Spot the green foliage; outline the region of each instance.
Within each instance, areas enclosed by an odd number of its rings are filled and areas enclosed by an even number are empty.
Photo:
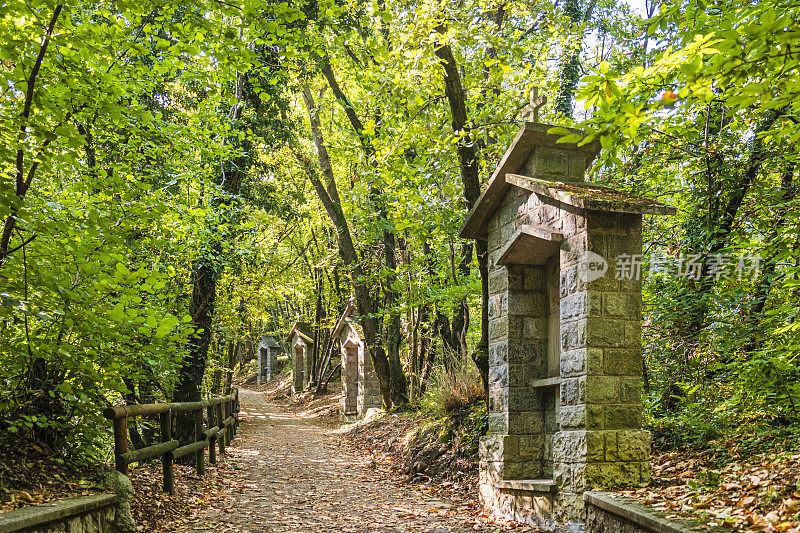
[[[696,281],[669,276],[654,276],[645,285],[648,363],[654,427],[675,443],[706,440],[739,424],[759,420],[782,425],[796,420],[800,398],[796,317],[798,264],[797,174],[798,146],[798,57],[794,50],[799,36],[793,22],[798,15],[798,6],[780,1],[751,4],[724,2],[712,5],[691,1],[663,6],[637,40],[647,55],[643,62],[622,58],[602,63],[594,74],[586,77],[581,99],[592,116],[584,125],[605,147],[596,168],[600,181],[665,198],[679,209],[677,218],[646,221],[648,251],[673,257],[697,254],[707,258],[716,254],[760,256],[761,268],[753,275]],[[667,401],[677,381],[686,393],[676,401]]]
[[[758,254],[763,260],[757,276],[703,281],[656,275],[645,282],[648,423],[669,443],[704,443],[744,422],[757,427],[795,423],[800,395],[798,303],[800,284],[797,184],[800,129],[798,5],[779,0],[757,3],[687,1],[668,5],[646,22],[615,1],[555,4],[420,1],[411,3],[314,1],[293,5],[260,1],[71,3],[7,1],[0,27],[0,221],[6,231],[0,259],[0,424],[8,434],[23,434],[50,447],[57,456],[78,460],[96,453],[109,427],[98,416],[106,402],[169,399],[194,331],[190,311],[194,266],[210,264],[216,283],[210,367],[229,368],[229,348],[253,355],[249,341],[266,331],[286,332],[296,318],[332,326],[352,292],[350,276],[337,253],[337,239],[297,157],[316,151],[300,92],[306,84],[314,93],[332,172],[381,319],[401,316],[401,354],[407,365],[426,346],[434,369],[422,406],[447,415],[478,403],[484,392],[475,366],[462,360],[444,372],[442,343],[433,321],[468,303],[467,354],[479,340],[480,282],[474,258],[456,237],[466,211],[457,150],[468,138],[477,148],[479,173],[484,181],[518,128],[519,111],[533,85],[552,95],[565,80],[579,85],[580,123],[604,148],[592,174],[595,181],[664,200],[678,207],[678,216],[644,220],[646,249],[668,255]],[[461,73],[468,116],[464,128],[454,133],[437,48],[449,45]],[[384,235],[389,230],[397,240],[396,267],[386,266]],[[328,65],[348,101],[338,101],[320,69]],[[546,107],[540,120],[572,124]],[[347,112],[355,113],[363,126],[357,132]],[[225,179],[240,176],[237,189]],[[551,52],[561,51],[560,69]]]
[[[53,453],[75,460],[107,453],[97,449],[110,425],[99,416],[104,405],[124,395],[144,394],[144,384],[155,387],[156,400],[168,399],[192,327],[188,309],[190,267],[215,237],[222,237],[220,262],[253,252],[237,249],[232,236],[255,225],[252,218],[209,209],[209,198],[218,194],[216,161],[227,158],[232,147],[220,134],[232,127],[218,111],[226,104],[236,72],[261,60],[226,24],[215,24],[231,14],[220,12],[222,4],[78,4],[57,8],[53,2],[39,2],[34,8],[21,1],[4,6],[0,109],[3,166],[0,170],[0,218],[12,231],[0,265],[2,299],[0,310],[0,425],[10,433],[22,434],[46,444]],[[46,52],[42,52],[42,21],[53,19],[53,30]],[[258,109],[274,116],[278,100],[262,89],[268,103]],[[255,208],[272,207],[264,199]],[[253,195],[268,196],[252,187]]]

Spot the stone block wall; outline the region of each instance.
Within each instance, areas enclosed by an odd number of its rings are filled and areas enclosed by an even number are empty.
[[[542,430],[543,435],[542,460],[542,473],[541,477],[552,479],[554,475],[554,454],[553,445],[560,428],[559,420],[560,416],[560,404],[558,396],[558,387],[554,387],[541,388],[539,393],[542,397],[543,407],[544,426]]]
[[[259,370],[258,381],[259,385],[263,381],[269,381],[278,372],[277,365],[278,348],[270,344],[269,336],[261,335],[259,343],[257,357]]]
[[[615,258],[621,254],[641,254],[641,215],[585,211],[512,186],[489,223],[488,243],[490,263],[489,286],[489,434],[481,442],[481,498],[495,511],[543,526],[582,522],[585,516],[582,494],[588,488],[646,482],[649,478],[649,434],[641,429],[641,281],[615,278]],[[548,266],[496,265],[502,249],[522,224],[533,224],[563,234],[561,249],[549,264],[551,271],[559,271],[557,304],[547,295]],[[536,496],[550,500],[547,523],[535,508],[544,508],[543,500],[534,505],[534,496],[525,492],[493,489],[490,485],[500,480],[550,478],[556,483],[555,496]],[[610,263],[604,278],[586,283],[578,272],[586,251],[596,252]],[[532,383],[554,375],[548,367],[548,342],[557,342],[559,385],[533,387]],[[547,321],[553,304],[558,306],[557,339]]]
[[[522,174],[544,180],[565,181],[583,181],[587,163],[585,153],[576,153],[574,148],[558,148],[550,146],[537,146],[531,152],[522,170]]]
[[[309,344],[304,344],[304,358],[303,389],[307,388],[310,382],[312,375],[313,371],[312,360],[312,353],[313,347]]]
[[[308,366],[307,355],[305,345],[299,335],[295,334],[292,338],[291,346],[293,361],[293,368],[292,385],[295,393],[299,393],[305,389],[307,382],[307,378],[306,367]]]
[[[380,408],[382,404],[378,383],[378,379],[375,371],[371,357],[366,353],[363,344],[359,347],[358,368],[358,389],[357,408],[359,415],[363,416],[369,408]]]
[[[552,376],[548,368],[548,342],[560,343],[559,338],[550,339],[548,319],[551,313],[548,281],[558,287],[560,279],[551,280],[552,272],[558,272],[559,254],[552,258],[552,265],[497,265],[499,254],[521,225],[532,223],[558,231],[562,230],[562,215],[554,204],[547,213],[536,205],[537,195],[512,187],[489,224],[488,246],[490,255],[489,348],[489,434],[481,440],[480,459],[480,496],[485,505],[502,515],[550,529],[556,527],[555,516],[560,505],[556,494],[496,487],[497,483],[504,480],[553,479],[554,469],[552,443],[559,428],[559,399],[556,386],[534,387],[535,383]]]
[[[346,330],[342,336],[344,339],[341,346],[342,397],[340,401],[340,410],[343,415],[349,414],[357,412],[358,380],[358,353],[359,349],[358,345],[346,340]]]
[[[547,530],[559,530],[559,525],[555,518],[555,511],[557,507],[556,494],[544,491],[536,491],[507,488],[500,489],[488,484],[482,483],[479,487],[479,496],[483,504],[502,516],[507,517],[519,522],[532,524]]]
[[[579,255],[562,250],[561,309],[561,429],[554,442],[556,481],[563,490],[578,493],[592,487],[642,483],[649,480],[649,433],[641,429],[641,382],[642,364],[641,341],[641,280],[618,280],[615,274],[616,258],[622,254],[641,254],[641,215],[599,213],[588,211],[580,229],[567,240],[585,244],[589,251],[599,254],[609,262],[609,269],[604,278],[588,282],[582,280],[579,274]]]
[[[637,524],[617,515],[593,506],[587,506],[586,531],[592,533],[649,533],[652,531],[644,528]]]
[[[547,287],[552,272],[558,272],[559,255],[553,258],[550,266],[496,265],[500,252],[521,225],[531,223],[561,232],[564,226],[562,219],[574,215],[556,206],[543,204],[537,195],[512,187],[489,224],[488,246],[490,255],[489,348],[489,433],[507,436],[503,442],[504,449],[513,446],[515,451],[506,453],[501,465],[486,466],[505,479],[529,479],[553,476],[552,442],[558,429],[559,400],[554,387],[534,388],[533,383],[551,376],[548,367],[548,343],[555,342],[558,351],[559,338],[549,340],[548,323],[550,302]],[[555,279],[554,283],[557,287],[561,280]]]
[[[278,372],[278,347],[268,347],[267,352],[266,359],[264,367],[264,378],[268,381],[272,379]]]
[[[340,411],[344,420],[353,421],[358,417],[364,416],[367,410],[373,408],[380,408],[382,404],[377,376],[371,359],[366,352],[361,328],[356,321],[347,318],[346,322],[342,324],[339,336],[341,348],[342,374],[342,398],[340,402]]]
[[[731,530],[720,526],[710,527],[706,524],[691,520],[666,518],[665,514],[630,498],[620,496],[616,494],[604,492],[585,492],[584,497],[586,508],[586,516],[585,529],[586,533],[692,533],[701,529],[709,533],[723,533]]]

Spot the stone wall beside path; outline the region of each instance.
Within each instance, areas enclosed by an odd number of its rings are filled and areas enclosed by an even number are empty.
[[[118,498],[113,494],[99,494],[94,495],[63,499],[39,505],[19,509],[0,514],[0,533],[102,533],[117,532],[113,525]]]
[[[584,499],[586,510],[585,533],[695,533],[700,530],[706,533],[723,533],[731,530],[721,527],[709,527],[699,522],[691,520],[680,520],[670,519],[653,509],[630,498],[626,498],[612,493],[592,491],[584,493]]]

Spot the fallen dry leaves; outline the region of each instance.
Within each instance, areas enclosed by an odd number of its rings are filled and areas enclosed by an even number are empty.
[[[739,531],[751,531],[800,533],[800,453],[778,452],[752,455],[740,454],[719,462],[710,453],[693,453],[684,451],[658,454],[653,459],[653,480],[649,487],[619,492],[664,512],[667,517],[689,517],[697,519],[707,527],[726,526]],[[720,462],[723,466],[715,467]]]
[[[285,396],[285,383],[270,384],[271,395],[242,391],[242,428],[228,454],[201,479],[191,468],[175,465],[175,496],[162,493],[159,462],[134,468],[130,473],[136,489],[133,511],[140,531],[202,532],[323,531],[428,531],[436,533],[476,531],[536,531],[530,526],[496,519],[481,508],[477,500],[475,457],[451,448],[435,449],[432,458],[448,467],[429,477],[417,470],[409,476],[407,433],[422,422],[420,415],[411,413],[388,417],[349,433],[337,430],[335,393],[321,398],[307,397],[287,407],[274,401]],[[649,487],[619,491],[661,511],[669,518],[696,518],[707,528],[720,525],[739,531],[800,533],[800,452],[782,452],[759,454],[733,452],[721,459],[710,452],[684,452],[656,453],[653,459],[653,480]],[[18,458],[18,465],[5,460],[0,479],[0,487],[0,511],[103,490],[104,471],[69,475],[28,454]]]
[[[265,395],[243,390],[240,394],[243,412],[240,432],[229,451],[224,475],[217,482],[218,490],[190,504],[191,509],[185,517],[178,518],[161,530],[186,532],[215,531],[260,532],[306,531],[325,532],[412,531],[464,533],[474,531],[534,531],[531,527],[504,521],[495,521],[480,509],[475,499],[453,491],[452,485],[406,483],[406,476],[398,474],[393,457],[373,455],[357,449],[334,430],[339,422],[329,414],[335,412],[336,394],[292,405],[294,410],[273,402]]]
[[[161,490],[162,476],[159,461],[136,466],[129,473],[136,490],[132,508],[138,531],[181,532],[343,531],[350,532],[381,531],[427,531],[437,533],[479,531],[534,531],[531,527],[492,518],[482,510],[464,480],[407,484],[407,476],[400,474],[394,457],[360,450],[333,430],[339,426],[337,412],[338,395],[333,394],[320,398],[307,397],[289,406],[272,403],[265,394],[242,391],[243,420],[240,432],[227,454],[216,466],[207,465],[207,475],[199,478],[191,467],[175,466],[175,495],[167,495]],[[98,469],[93,478],[60,478],[57,469],[39,477],[41,482],[30,479],[13,491],[2,492],[6,508],[15,508],[22,503],[33,504],[57,498],[105,490],[101,483],[108,469]],[[45,487],[48,474],[61,492],[49,491]],[[274,396],[285,395],[285,386],[273,387]]]
[[[213,507],[215,503],[226,499],[231,486],[238,484],[232,473],[237,466],[231,463],[231,456],[221,458],[216,465],[206,465],[206,476],[197,476],[192,466],[174,465],[174,481],[175,495],[170,495],[162,491],[162,476],[159,462],[133,468],[128,474],[135,487],[135,496],[132,505],[132,512],[139,531],[182,531],[182,525],[193,521],[198,513]]]
[[[0,513],[17,509],[22,507],[46,503],[57,499],[82,496],[105,491],[102,481],[106,471],[103,467],[96,467],[81,472],[68,469],[53,459],[52,454],[36,444],[24,441],[0,452],[1,459],[0,464]]]

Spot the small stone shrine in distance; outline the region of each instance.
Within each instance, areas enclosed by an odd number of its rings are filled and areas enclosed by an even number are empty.
[[[480,444],[480,497],[487,508],[497,514],[554,531],[583,531],[585,519],[583,492],[595,488],[646,483],[650,477],[650,434],[641,427],[642,404],[641,277],[615,275],[616,260],[642,255],[642,214],[674,214],[669,206],[583,181],[585,172],[601,149],[596,141],[582,146],[556,142],[561,136],[546,133],[552,126],[536,122],[536,111],[543,101],[532,101],[528,111],[534,121],[525,123],[502,158],[460,231],[461,237],[489,241],[489,431]]]
[[[311,374],[311,358],[314,342],[312,328],[307,322],[298,321],[293,326],[286,338],[293,360],[293,369],[292,390],[294,394],[298,394],[304,390],[308,384],[309,378]]]
[[[258,370],[257,379],[257,384],[261,385],[263,381],[270,381],[277,372],[277,360],[278,354],[281,350],[280,346],[274,337],[267,335],[262,335],[259,341],[257,357]]]
[[[370,408],[380,408],[382,404],[378,382],[371,358],[366,353],[362,328],[353,315],[355,308],[354,302],[350,302],[335,326],[333,332],[333,337],[340,339],[342,396],[340,403],[340,415],[342,420],[350,422],[363,417]]]

